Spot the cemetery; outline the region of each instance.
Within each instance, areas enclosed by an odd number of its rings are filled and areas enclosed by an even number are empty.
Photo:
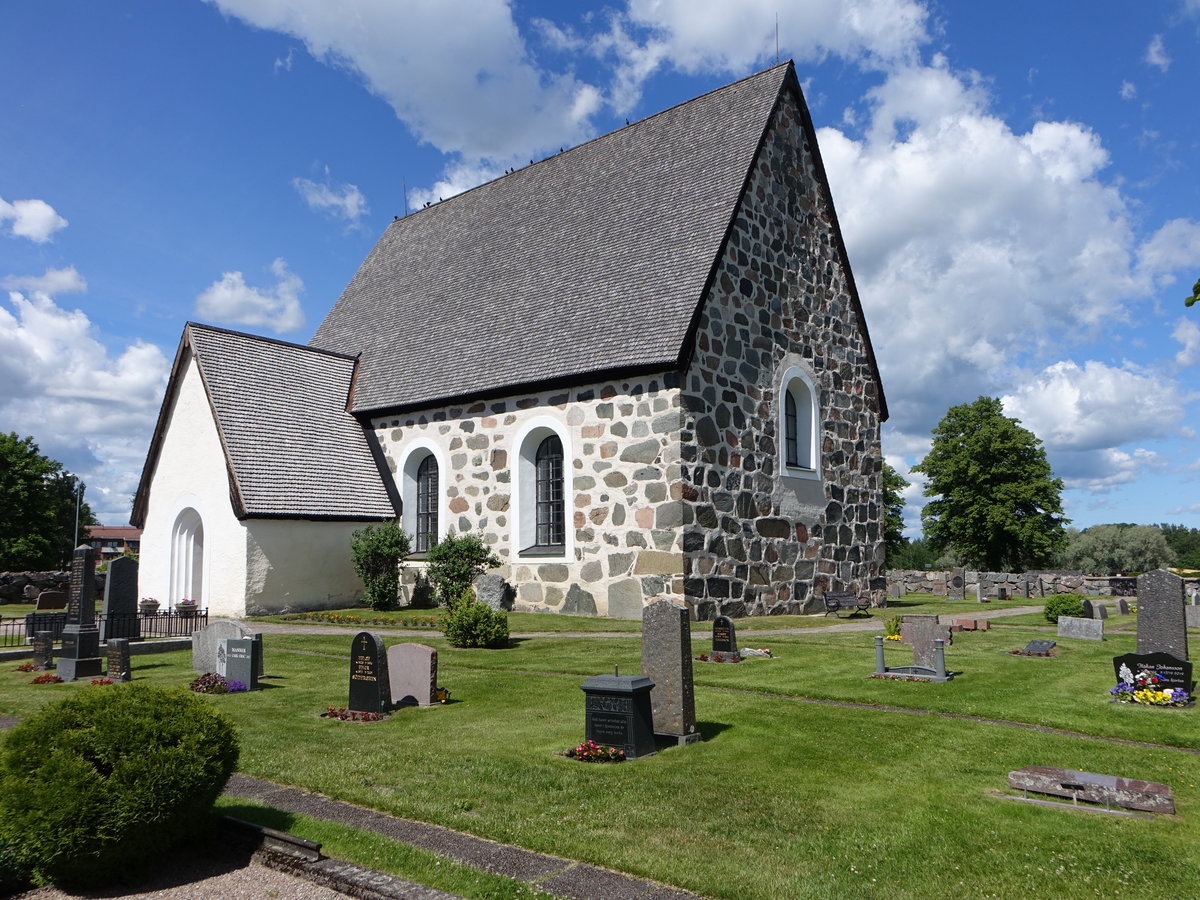
[[[913,594],[835,627],[823,614],[692,622],[685,608],[666,599],[648,605],[642,622],[509,612],[513,643],[501,650],[453,648],[435,628],[404,628],[408,610],[370,614],[379,624],[355,630],[352,610],[339,611],[318,633],[288,633],[285,617],[208,623],[184,650],[130,658],[128,638],[113,637],[99,656],[108,673],[142,684],[177,688],[218,669],[258,689],[200,696],[235,722],[241,744],[238,773],[392,815],[615,870],[705,897],[922,896],[933,878],[952,896],[1137,894],[1146,898],[1200,894],[1200,873],[1180,865],[1200,837],[1200,719],[1195,710],[1116,702],[1110,692],[1122,672],[1152,671],[1168,689],[1191,681],[1182,586],[1155,572],[1123,612],[1112,598],[1103,642],[1060,632],[1023,596],[995,602],[982,619],[975,599]],[[356,828],[262,805],[229,788],[216,810],[321,843],[325,854],[471,896],[519,896],[520,882],[471,894],[471,872],[433,862],[436,844],[400,853]],[[0,715],[24,717],[54,698],[125,688],[77,681],[33,686],[14,661],[0,670]],[[771,646],[771,662],[701,665],[701,655],[741,655],[749,644]],[[903,615],[902,642],[882,641],[884,617]],[[1127,831],[1129,815],[1144,816],[1133,853]],[[933,669],[919,684],[904,673]],[[453,703],[439,703],[439,689],[453,691]],[[579,765],[620,757],[621,765]]]

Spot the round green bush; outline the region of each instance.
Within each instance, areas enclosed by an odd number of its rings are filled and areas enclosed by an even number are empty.
[[[1084,610],[1081,596],[1074,594],[1061,594],[1053,597],[1047,601],[1044,610],[1044,617],[1051,623],[1057,623],[1060,616],[1081,617]]]
[[[468,588],[451,607],[449,612],[442,619],[443,634],[452,646],[460,648],[486,648],[493,649],[507,647],[509,642],[509,630],[506,616],[492,609],[486,604],[477,600],[472,589]]]
[[[0,845],[6,845],[36,883],[88,888],[110,884],[159,858],[163,848],[199,831],[238,759],[238,739],[232,722],[209,703],[185,690],[135,684],[86,690],[39,710],[11,731],[0,756]]]

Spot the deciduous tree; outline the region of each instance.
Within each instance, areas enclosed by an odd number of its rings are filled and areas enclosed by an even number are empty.
[[[990,571],[1021,570],[1047,565],[1057,557],[1065,543],[1061,498],[1062,480],[1054,477],[1040,440],[1015,419],[1005,416],[999,398],[980,397],[973,403],[951,407],[934,430],[931,451],[912,471],[922,472],[929,478],[923,493],[931,498],[922,511],[924,536],[934,549],[953,548],[971,565]]]
[[[43,455],[31,437],[20,438],[16,433],[0,434],[0,571],[42,570],[62,566],[69,558],[75,542],[76,505],[78,501],[79,535],[84,536],[88,525],[97,523],[92,511],[82,499],[84,485],[73,476],[64,472],[60,463]]]
[[[904,502],[900,493],[911,484],[902,476],[885,460],[883,464],[884,514],[884,542],[888,559],[908,542],[903,536],[904,522],[903,518]]]
[[[1061,559],[1067,568],[1079,569],[1088,574],[1105,575],[1149,571],[1172,564],[1175,555],[1159,527],[1127,524],[1102,524],[1069,533],[1067,546]]]

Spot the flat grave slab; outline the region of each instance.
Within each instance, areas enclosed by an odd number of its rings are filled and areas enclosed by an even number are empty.
[[[1073,799],[1075,803],[1079,801],[1157,813],[1174,814],[1175,808],[1172,789],[1164,784],[1121,777],[1046,766],[1030,766],[1008,773],[1008,787],[1025,791]]]
[[[1023,656],[1048,657],[1056,646],[1056,641],[1048,640],[1032,640],[1027,643],[1026,647],[1016,654]]]

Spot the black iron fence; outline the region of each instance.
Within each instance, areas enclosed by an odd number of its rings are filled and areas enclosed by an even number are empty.
[[[143,614],[97,616],[95,623],[99,628],[102,640],[109,637],[150,638],[186,637],[207,625],[208,612],[198,610],[188,613],[171,611]],[[50,632],[57,644],[67,623],[67,614],[63,612],[34,612],[21,617],[0,618],[0,648],[12,648],[23,647],[32,642],[34,635],[40,631]]]

